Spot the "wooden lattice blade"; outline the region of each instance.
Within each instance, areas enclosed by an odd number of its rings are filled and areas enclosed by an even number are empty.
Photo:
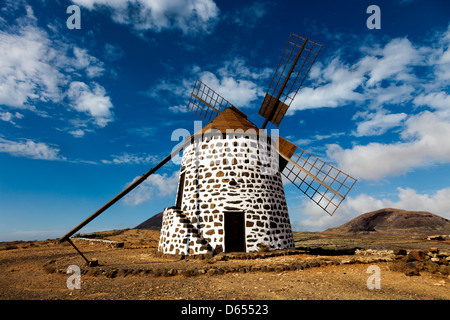
[[[233,106],[233,105],[210,88],[199,80],[197,79],[194,85],[194,87],[189,100],[188,109],[199,115],[209,122],[210,122],[218,115],[227,108]]]
[[[269,121],[278,126],[299,90],[322,48],[322,45],[316,43],[304,38],[291,34],[268,88],[265,98],[259,112],[259,114],[265,118],[266,122]]]
[[[259,114],[265,118],[268,118],[271,114],[276,103],[276,99],[268,93],[267,93],[265,97],[262,105],[260,109]],[[280,101],[272,118],[271,122],[276,125],[278,126],[285,114],[289,107],[285,104],[281,102]]]
[[[357,180],[331,165],[323,161],[288,141],[278,136],[277,145],[278,151],[283,161],[280,168],[282,174],[299,189],[312,200],[329,214],[333,215],[341,203],[355,184]]]

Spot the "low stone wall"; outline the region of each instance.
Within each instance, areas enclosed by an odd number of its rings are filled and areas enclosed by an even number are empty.
[[[112,248],[120,248],[124,247],[124,243],[122,242],[109,240],[103,239],[99,239],[81,238],[71,238],[72,241],[79,242],[92,245],[94,244],[101,245]]]
[[[403,272],[408,276],[420,276],[420,272],[423,271],[434,273],[439,273],[445,276],[450,275],[450,251],[446,250],[441,250],[437,248],[430,248],[427,250],[411,250],[409,251],[401,249],[391,250],[373,250],[369,249],[365,250],[356,250],[353,257],[341,262],[344,263],[374,263],[378,261],[393,262],[391,270]]]
[[[334,256],[311,256],[291,249],[252,253],[224,253],[213,256],[209,254],[197,256],[179,256],[180,260],[201,259],[205,261],[203,265],[194,267],[182,261],[172,266],[165,267],[149,265],[145,266],[135,266],[118,268],[112,267],[82,267],[82,274],[90,276],[104,276],[110,278],[132,276],[151,276],[155,277],[164,276],[199,276],[203,275],[210,276],[236,272],[240,273],[257,272],[278,272],[308,269],[333,265],[364,264],[389,263],[390,271],[402,272],[409,276],[420,276],[421,271],[450,276],[450,255],[448,251],[431,248],[423,251],[391,250],[356,249],[354,255]],[[269,261],[265,264],[257,263],[253,264],[248,262],[228,264],[220,261],[237,260],[257,260],[281,256],[299,256],[281,262]],[[54,260],[44,266],[44,272],[66,274],[67,267],[57,267]],[[174,256],[157,253],[156,257],[164,257],[173,258]]]

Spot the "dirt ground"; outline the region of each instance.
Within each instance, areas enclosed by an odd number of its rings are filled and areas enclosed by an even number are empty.
[[[0,300],[219,300],[432,300],[450,300],[450,278],[448,274],[423,270],[413,276],[407,276],[404,269],[396,268],[400,259],[377,259],[362,257],[355,260],[355,254],[315,254],[312,251],[298,251],[276,254],[257,255],[252,257],[235,255],[220,255],[206,259],[182,259],[178,257],[161,257],[157,253],[158,232],[146,230],[129,230],[117,235],[110,235],[107,239],[125,242],[123,248],[111,248],[101,245],[75,242],[78,248],[90,259],[97,258],[99,265],[95,267],[87,267],[83,260],[68,243],[60,244],[52,240],[0,245]],[[323,248],[348,248],[357,244],[361,247],[383,250],[388,248],[423,249],[438,247],[446,250],[450,249],[450,241],[434,241],[407,239],[335,239],[312,233],[297,233],[296,245],[300,248],[317,246]],[[80,266],[80,289],[69,289],[67,283],[72,274],[66,272],[70,265]],[[378,265],[380,272],[380,289],[368,289],[367,282],[372,273],[367,272],[370,265]]]

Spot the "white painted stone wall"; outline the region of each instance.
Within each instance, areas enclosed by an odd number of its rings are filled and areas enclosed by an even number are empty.
[[[222,137],[216,134],[213,138],[194,143],[184,150],[180,173],[185,175],[181,208],[165,208],[158,251],[169,254],[202,254],[213,251],[227,251],[225,244],[224,216],[226,212],[244,212],[245,220],[245,236],[246,252],[259,251],[259,245],[264,244],[273,249],[295,248],[281,177],[278,167],[277,157],[271,159],[270,154],[264,154],[263,148],[258,148],[258,140],[256,136],[242,135]]]

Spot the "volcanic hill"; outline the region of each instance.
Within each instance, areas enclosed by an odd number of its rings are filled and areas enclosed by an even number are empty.
[[[425,234],[439,234],[450,235],[450,220],[444,218],[429,212],[419,211],[411,211],[389,208],[385,208],[374,211],[365,213],[357,217],[338,227],[326,229],[323,233],[334,234],[375,234],[379,233],[388,234],[410,233]]]
[[[133,229],[159,230],[158,231],[161,229],[162,223],[163,212],[161,212],[151,217],[140,224]]]

